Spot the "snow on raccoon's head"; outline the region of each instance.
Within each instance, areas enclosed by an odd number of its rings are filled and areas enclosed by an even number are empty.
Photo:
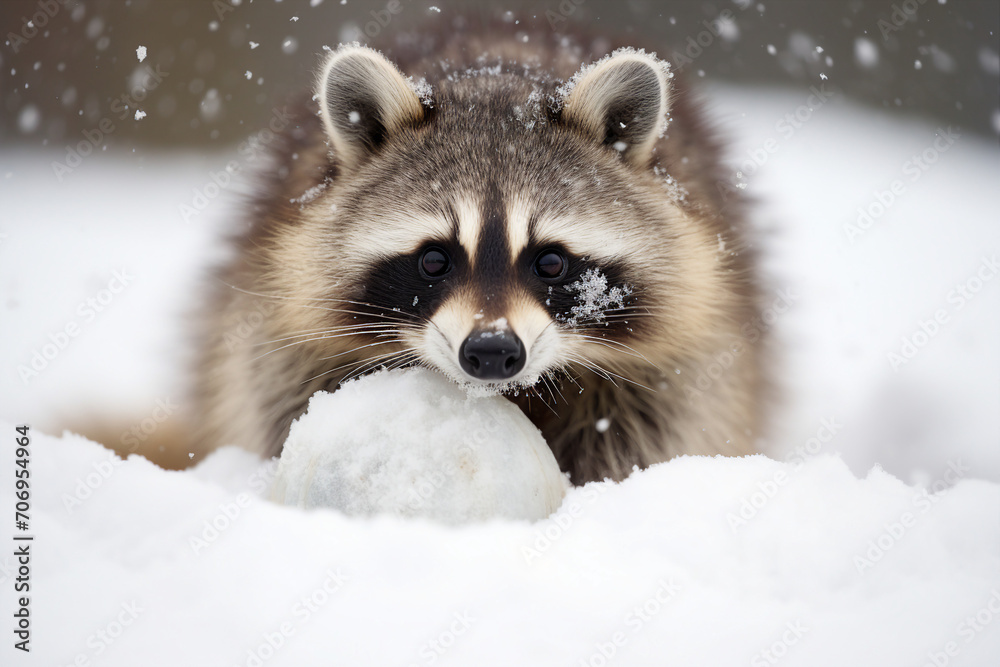
[[[584,69],[568,83],[524,75],[523,68],[488,68],[445,76],[430,86],[414,86],[380,53],[352,44],[330,54],[318,78],[316,96],[336,172],[328,187],[310,202],[309,218],[324,227],[316,245],[319,263],[338,286],[333,296],[354,304],[344,323],[370,333],[373,360],[384,351],[386,363],[424,363],[461,382],[503,389],[532,384],[550,372],[576,365],[601,373],[670,343],[683,347],[702,316],[695,303],[700,281],[709,283],[714,250],[691,232],[688,214],[676,205],[653,172],[653,150],[665,131],[671,96],[668,65],[641,51],[621,50]]]

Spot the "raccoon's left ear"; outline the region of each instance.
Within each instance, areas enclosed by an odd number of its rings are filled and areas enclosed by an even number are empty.
[[[572,87],[563,100],[562,120],[569,125],[577,128],[593,139],[618,150],[626,161],[636,166],[643,167],[648,165],[656,142],[665,128],[671,100],[671,80],[673,76],[667,63],[641,51],[622,49],[584,69],[572,79]]]
[[[345,168],[354,169],[387,138],[408,125],[418,123],[424,116],[423,106],[417,94],[393,63],[375,50],[357,45],[348,45],[340,48],[328,57],[321,70],[316,86],[316,95],[325,128],[336,158]]]

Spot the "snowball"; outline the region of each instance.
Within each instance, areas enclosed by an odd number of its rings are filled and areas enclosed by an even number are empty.
[[[500,396],[469,397],[463,389],[435,371],[417,368],[398,371],[384,371],[347,383],[334,393],[317,392],[310,400],[307,412],[293,424],[279,461],[271,496],[276,501],[304,507],[330,507],[355,516],[385,514],[427,517],[450,525],[495,518],[539,520],[556,511],[568,485],[540,432],[516,406]]]
[[[136,50],[137,58],[139,62],[143,62],[147,55],[147,50],[145,46],[139,46]]]

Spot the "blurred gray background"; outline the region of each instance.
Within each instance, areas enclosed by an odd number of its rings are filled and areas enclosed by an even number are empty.
[[[1000,47],[1000,1],[972,2],[930,0],[814,2],[764,1],[655,2],[651,0],[549,0],[545,2],[466,2],[399,0],[399,10],[384,27],[376,19],[389,17],[386,0],[0,0],[0,27],[5,41],[0,54],[0,143],[60,149],[83,138],[108,118],[117,128],[100,142],[116,152],[150,146],[207,149],[235,143],[265,125],[273,107],[291,93],[308,85],[324,45],[335,47],[340,40],[378,38],[415,28],[455,10],[473,16],[542,21],[565,33],[579,23],[654,49],[668,58],[677,53],[695,56],[684,68],[689,77],[746,84],[797,85],[825,75],[832,86],[869,106],[926,117],[995,138],[1000,129]],[[141,64],[135,53],[138,46],[146,46],[148,56]],[[146,115],[135,122],[135,109]]]

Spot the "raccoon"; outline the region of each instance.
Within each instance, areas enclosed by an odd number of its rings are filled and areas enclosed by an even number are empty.
[[[505,394],[535,423],[575,485],[606,478],[621,480],[634,470],[683,454],[740,455],[754,452],[762,414],[762,342],[740,334],[758,312],[758,277],[741,206],[720,194],[720,151],[670,64],[643,50],[592,42],[582,45],[548,32],[515,34],[465,32],[442,38],[400,38],[387,55],[360,44],[343,45],[325,56],[311,96],[295,106],[288,128],[276,137],[268,171],[205,317],[204,349],[198,368],[198,435],[206,447],[237,443],[271,457],[279,453],[292,421],[304,412],[310,395],[372,371],[418,365],[434,369],[459,383]]]

